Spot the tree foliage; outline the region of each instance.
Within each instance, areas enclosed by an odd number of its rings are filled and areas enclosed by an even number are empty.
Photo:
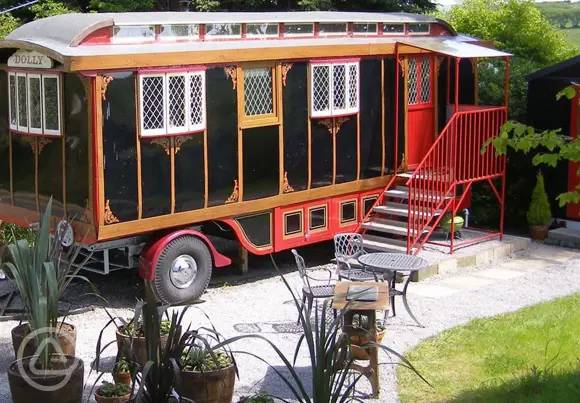
[[[20,20],[9,13],[0,15],[0,39],[4,39],[8,34],[20,26],[21,24]]]
[[[73,6],[69,6],[63,2],[52,0],[44,0],[35,4],[30,7],[30,11],[34,14],[34,19],[44,18],[56,15],[71,13],[77,11]]]
[[[564,35],[556,29],[531,0],[465,0],[462,5],[452,7],[445,17],[459,32],[466,33],[481,39],[493,41],[497,47],[511,52],[515,55],[537,63],[542,66],[558,62],[575,55],[577,51],[568,44]]]

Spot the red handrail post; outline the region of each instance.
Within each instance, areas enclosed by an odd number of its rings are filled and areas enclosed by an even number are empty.
[[[395,44],[395,128],[394,135],[395,133],[394,150],[394,173],[396,176],[398,169],[398,149],[399,127],[399,101],[400,93],[399,89],[400,83],[400,75],[399,52],[399,44],[397,41]]]

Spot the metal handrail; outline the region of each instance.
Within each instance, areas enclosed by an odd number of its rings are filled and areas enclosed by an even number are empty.
[[[496,156],[491,147],[482,153],[482,146],[490,139],[498,135],[501,127],[507,119],[507,107],[491,107],[486,108],[455,112],[406,183],[409,188],[409,207],[407,237],[407,254],[414,248],[418,251],[434,229],[440,218],[432,222],[438,212],[441,216],[455,203],[457,185],[496,176],[503,175],[505,168],[505,156]],[[422,236],[426,231],[428,236]]]

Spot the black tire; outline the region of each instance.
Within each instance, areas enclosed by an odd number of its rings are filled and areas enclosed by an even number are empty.
[[[168,243],[160,255],[155,267],[155,278],[152,284],[153,291],[160,301],[167,304],[179,304],[187,302],[192,302],[200,298],[206,289],[211,278],[212,268],[212,260],[210,252],[208,248],[203,241],[194,236],[181,236]],[[173,262],[180,256],[189,256],[195,261],[197,268],[197,272],[192,283],[183,288],[177,287],[173,282],[170,276]]]

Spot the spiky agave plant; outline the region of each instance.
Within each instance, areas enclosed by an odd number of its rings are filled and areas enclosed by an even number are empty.
[[[7,246],[8,252],[8,258],[1,266],[18,290],[24,307],[24,315],[32,332],[42,329],[46,330],[35,334],[36,345],[40,348],[39,354],[40,358],[36,363],[42,368],[47,368],[54,343],[46,341],[49,337],[55,342],[59,316],[59,300],[72,280],[78,278],[90,283],[86,277],[79,276],[78,272],[86,263],[90,256],[86,257],[81,263],[77,261],[81,250],[80,246],[73,247],[66,251],[59,247],[57,236],[51,240],[50,231],[50,220],[52,213],[52,197],[48,203],[41,220],[40,226],[31,243],[29,239],[14,239],[12,243]]]

